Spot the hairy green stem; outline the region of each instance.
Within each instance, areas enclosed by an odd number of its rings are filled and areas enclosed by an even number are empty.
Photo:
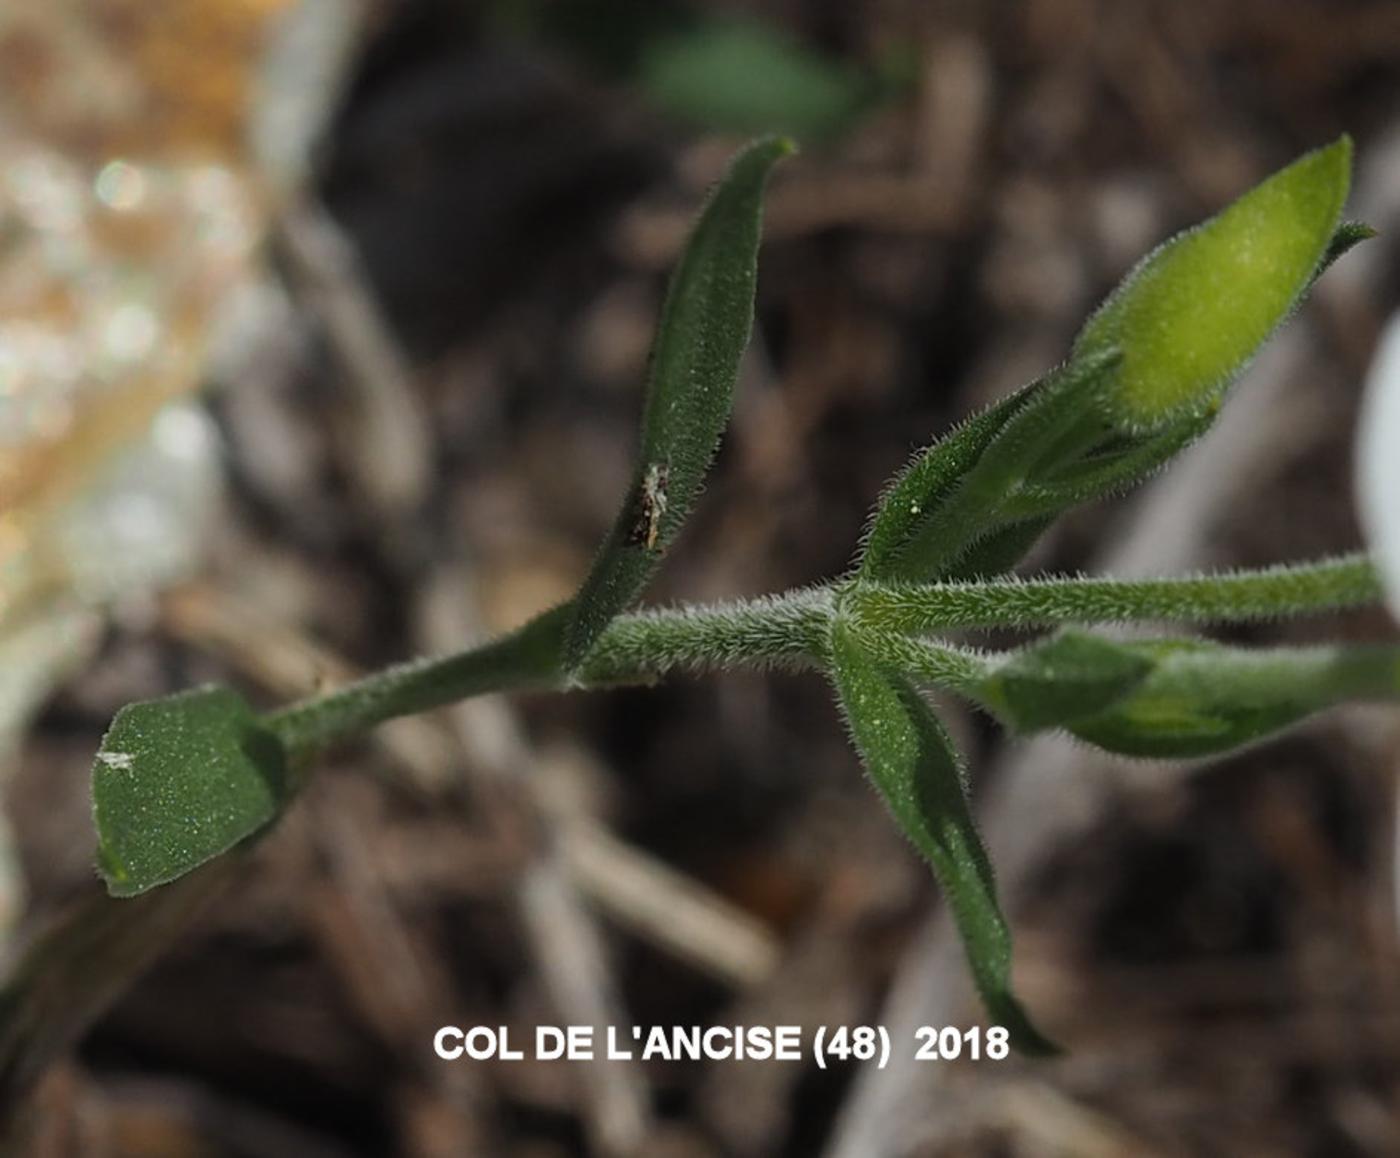
[[[651,681],[675,669],[710,671],[737,666],[801,668],[824,661],[828,648],[828,634],[835,607],[831,588],[816,587],[742,602],[642,612],[623,616],[614,621],[584,663],[577,686],[590,687]]]
[[[956,692],[976,700],[985,679],[995,670],[995,658],[992,654],[968,648],[922,640],[894,633],[868,630],[857,627],[854,631],[862,646],[885,666],[906,673],[917,685]]]
[[[554,608],[498,640],[454,655],[421,659],[397,665],[340,688],[294,703],[269,715],[265,721],[290,750],[314,749],[393,718],[437,708],[470,696],[500,691],[556,690],[649,683],[676,668],[700,671],[741,665],[802,667],[818,662],[824,654],[833,603],[829,588],[815,588],[739,603],[636,613],[617,617],[603,633],[575,675],[565,675],[562,656],[571,603]]]
[[[290,751],[313,749],[388,720],[440,707],[464,698],[493,691],[561,687],[560,654],[571,605],[566,604],[547,611],[514,632],[485,645],[445,657],[426,658],[395,665],[340,688],[301,700],[270,714],[264,721]]]
[[[1197,623],[1269,619],[1322,612],[1376,603],[1382,594],[1372,561],[1360,553],[1314,563],[1172,579],[1132,580],[1077,578],[945,583],[914,585],[856,584],[846,594],[844,606],[861,623],[885,633],[913,633],[958,628],[1118,622],[1161,619]]]
[[[841,611],[863,632],[873,653],[931,683],[961,691],[985,675],[985,662],[976,652],[907,640],[907,634],[946,629],[1163,619],[1193,622],[1249,620],[1310,613],[1372,603],[1380,597],[1372,563],[1360,554],[1312,564],[1189,578],[1133,581],[1105,579],[1009,580],[889,586],[862,581],[713,606],[651,611],[620,616],[606,630],[574,677],[565,676],[561,656],[571,605],[554,608],[502,639],[460,653],[406,663],[273,712],[266,721],[291,750],[313,749],[389,719],[439,707],[473,695],[497,691],[553,690],[649,683],[675,669],[706,671],[736,666],[799,667],[823,664],[839,591]]]

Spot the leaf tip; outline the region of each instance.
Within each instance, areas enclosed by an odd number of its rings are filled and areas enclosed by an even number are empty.
[[[1334,217],[1339,216],[1350,191],[1354,156],[1354,143],[1349,133],[1342,133],[1336,140],[1299,159],[1295,164],[1300,171],[1307,167],[1313,167],[1312,177],[1323,200],[1331,206]]]

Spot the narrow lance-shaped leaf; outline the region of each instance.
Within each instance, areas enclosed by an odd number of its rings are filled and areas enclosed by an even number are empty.
[[[1325,708],[1347,701],[1400,699],[1400,649],[1389,646],[1326,646],[1250,650],[1191,640],[1120,644],[1153,662],[1151,670],[1130,693],[1105,709],[1068,722],[1068,729],[1084,741],[1120,754],[1150,758],[1194,758],[1231,751],[1274,734]]]
[[[611,619],[631,605],[640,594],[694,504],[729,418],[740,360],[749,339],[753,316],[763,188],[774,164],[795,149],[787,139],[764,139],[750,146],[736,158],[704,208],[672,278],[653,345],[640,450],[631,485],[618,516],[575,601],[575,614],[565,639],[564,660],[567,670],[577,669]]]
[[[1055,1047],[1037,1031],[1010,989],[1011,937],[997,901],[992,869],[971,814],[958,758],[938,718],[903,676],[883,669],[848,628],[837,623],[832,636],[832,669],[838,697],[855,745],[876,786],[902,829],[933,867],[963,940],[976,984],[993,1022],[1008,1029],[1016,1046],[1026,1053],[1054,1053]]]
[[[1092,454],[1058,469],[1046,476],[1030,480],[1003,508],[1004,513],[1028,518],[1062,513],[1074,507],[1126,491],[1151,476],[1203,435],[1214,422],[1215,412],[1209,412],[1198,416],[1189,416],[1171,425],[1164,431],[1130,439],[1126,444],[1109,452]]]
[[[1157,430],[1180,418],[1208,410],[1271,334],[1287,318],[1323,263],[1360,238],[1337,228],[1349,187],[1352,145],[1345,136],[1329,146],[1307,154],[1251,190],[1212,219],[1175,237],[1142,260],[1090,319],[1075,342],[1075,358],[1117,346],[1124,354],[1108,413],[1125,429]]]
[[[913,520],[893,503],[905,500],[899,485],[881,508],[871,535],[871,544],[902,535],[901,540],[874,560],[868,553],[860,571],[860,578],[917,580],[943,577],[956,568],[971,545],[999,526],[1004,505],[1018,492],[1042,460],[1047,447],[1077,428],[1092,430],[1095,438],[1101,435],[1103,425],[1094,402],[1113,382],[1119,354],[1111,349],[1091,354],[1048,375],[1023,402],[1001,420],[956,479],[938,492],[931,507]],[[1027,517],[1019,514],[1004,521],[1025,522]]]
[[[1038,516],[1004,524],[972,542],[956,563],[946,568],[940,578],[944,581],[970,580],[994,577],[1008,572],[1022,560],[1054,521],[1053,516]]]
[[[1005,424],[1030,401],[1043,383],[1041,379],[976,414],[916,456],[895,478],[879,501],[863,544],[859,574],[863,578],[879,578],[892,572],[895,561],[920,526],[927,522]]]
[[[209,687],[165,698],[128,705],[117,714],[99,749],[94,766],[92,791],[98,839],[98,867],[113,896],[132,896],[172,880],[224,852],[274,819],[290,794],[284,749],[274,734],[261,725],[241,696],[225,688]]]

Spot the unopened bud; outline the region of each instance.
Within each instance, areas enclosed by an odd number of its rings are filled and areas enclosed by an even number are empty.
[[[1075,345],[1075,358],[1116,346],[1124,355],[1110,403],[1114,417],[1125,429],[1157,429],[1182,416],[1206,413],[1265,341],[1290,314],[1320,268],[1338,225],[1350,182],[1352,144],[1345,135],[1332,144],[1309,153],[1262,182],[1211,219],[1172,238],[1140,262],[1085,325]]]

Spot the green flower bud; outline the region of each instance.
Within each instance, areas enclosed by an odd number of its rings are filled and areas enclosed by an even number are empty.
[[[1200,415],[1212,409],[1258,348],[1289,315],[1321,267],[1337,228],[1350,183],[1352,143],[1346,135],[1330,145],[1306,154],[1238,199],[1215,217],[1174,237],[1142,260],[1084,326],[1073,349],[1075,358],[1117,346],[1124,356],[1109,403],[1115,420],[1130,430],[1158,429],[1185,415]]]

